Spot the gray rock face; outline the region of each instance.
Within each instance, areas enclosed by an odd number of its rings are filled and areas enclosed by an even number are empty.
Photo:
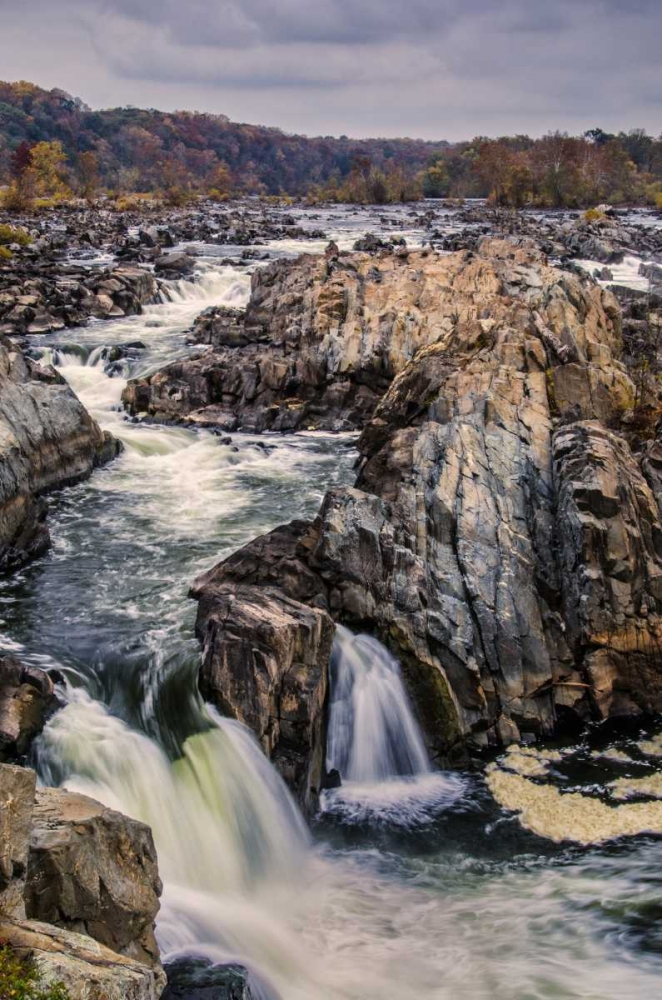
[[[29,365],[18,350],[6,340],[0,338],[0,571],[19,564],[42,552],[49,546],[49,535],[45,522],[46,508],[40,497],[49,490],[85,479],[95,467],[107,461],[117,453],[118,443],[93,420],[70,388],[57,380],[43,379],[44,372],[36,365]]]
[[[446,759],[465,743],[508,742],[524,734],[549,732],[570,720],[662,710],[660,476],[656,450],[648,448],[643,469],[618,427],[634,401],[634,386],[618,358],[621,347],[620,315],[614,298],[591,282],[547,266],[543,257],[526,245],[486,240],[477,254],[442,258],[436,266],[437,287],[414,291],[409,264],[372,257],[376,285],[392,280],[393,313],[402,318],[407,298],[426,318],[409,338],[410,348],[358,442],[362,460],[356,488],[331,491],[313,525],[293,525],[253,543],[199,581],[194,593],[201,599],[198,626],[205,643],[202,685],[232,626],[232,616],[216,616],[213,630],[205,627],[216,608],[214,586],[233,581],[235,603],[259,606],[265,595],[320,609],[351,627],[372,632],[388,644],[400,660],[435,754]],[[382,357],[391,356],[393,327],[387,328]],[[405,353],[399,336],[394,353]]]
[[[40,789],[37,793],[30,838],[29,868],[26,889],[26,910],[28,917],[88,935],[118,953],[147,964],[158,964],[159,954],[154,937],[154,920],[159,907],[161,888],[154,845],[149,828],[84,796],[58,789]]]
[[[0,760],[12,760],[23,756],[27,751],[32,740],[41,730],[49,713],[53,711],[57,704],[52,681],[45,672],[33,667],[27,667],[11,657],[0,657]]]

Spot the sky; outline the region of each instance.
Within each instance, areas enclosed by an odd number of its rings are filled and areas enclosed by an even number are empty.
[[[306,0],[0,0],[0,79],[26,79],[47,88],[60,87],[96,108],[129,105],[227,114],[232,120],[275,126],[307,135],[400,136],[455,140],[520,133],[536,136],[555,129],[578,133],[596,126],[611,131],[641,127],[658,136],[662,130],[662,0]]]

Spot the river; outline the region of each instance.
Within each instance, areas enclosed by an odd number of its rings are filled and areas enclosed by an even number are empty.
[[[1,644],[35,665],[60,670],[67,704],[50,722],[38,744],[35,758],[41,781],[81,790],[152,825],[165,889],[156,932],[166,963],[188,954],[247,966],[255,1000],[646,1000],[658,994],[662,964],[662,840],[646,834],[590,845],[538,836],[498,806],[481,774],[439,775],[431,768],[413,731],[406,766],[384,776],[377,765],[367,774],[353,763],[357,783],[340,802],[327,795],[326,809],[309,830],[280,780],[246,730],[202,704],[195,684],[200,652],[193,633],[195,606],[186,595],[193,577],[257,535],[289,519],[314,514],[327,487],[352,483],[355,454],[351,436],[224,436],[178,428],[143,425],[124,419],[119,402],[125,379],[187,352],[184,334],[200,311],[213,303],[243,304],[249,294],[249,270],[223,265],[201,247],[196,280],[172,283],[163,301],[138,316],[36,339],[101,424],[122,440],[125,449],[114,463],[51,499],[52,552],[0,585]],[[655,740],[656,731],[631,731],[617,739],[596,730],[545,763],[559,787],[599,791],[625,771],[614,749],[628,750],[630,775],[658,774],[655,754],[639,747],[644,734]],[[338,212],[332,234],[341,245],[380,221]],[[146,348],[119,371],[108,371],[104,349],[136,340]],[[377,655],[376,675],[399,692],[397,667]],[[388,707],[376,713],[364,703],[357,710],[377,734]],[[266,247],[271,254],[289,256],[303,247],[295,241]],[[407,732],[412,720],[398,717],[397,725]],[[371,695],[356,682],[356,698]],[[410,243],[423,236],[408,229]]]

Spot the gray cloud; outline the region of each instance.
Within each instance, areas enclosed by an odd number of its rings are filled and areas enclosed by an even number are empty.
[[[609,129],[643,126],[658,134],[662,128],[662,97],[659,84],[659,39],[662,28],[662,4],[655,0],[607,0],[490,0],[264,0],[0,0],[4,28],[0,41],[0,73],[9,78],[27,78],[46,86],[62,86],[96,106],[128,103],[168,108],[185,107],[224,113],[235,119],[280,125],[289,130],[318,134],[407,135],[449,139],[518,131],[540,134],[554,127],[576,131],[598,124]]]

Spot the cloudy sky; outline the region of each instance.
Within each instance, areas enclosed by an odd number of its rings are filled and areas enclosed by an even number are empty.
[[[95,108],[130,104],[171,110],[181,108],[227,114],[230,118],[310,134],[408,136],[455,139],[520,132],[538,135],[556,127],[576,133],[597,125],[609,131],[643,126],[656,135],[662,131],[662,74],[661,70],[662,0],[235,0],[0,0],[0,79],[28,79],[48,88],[57,86],[79,96]]]

